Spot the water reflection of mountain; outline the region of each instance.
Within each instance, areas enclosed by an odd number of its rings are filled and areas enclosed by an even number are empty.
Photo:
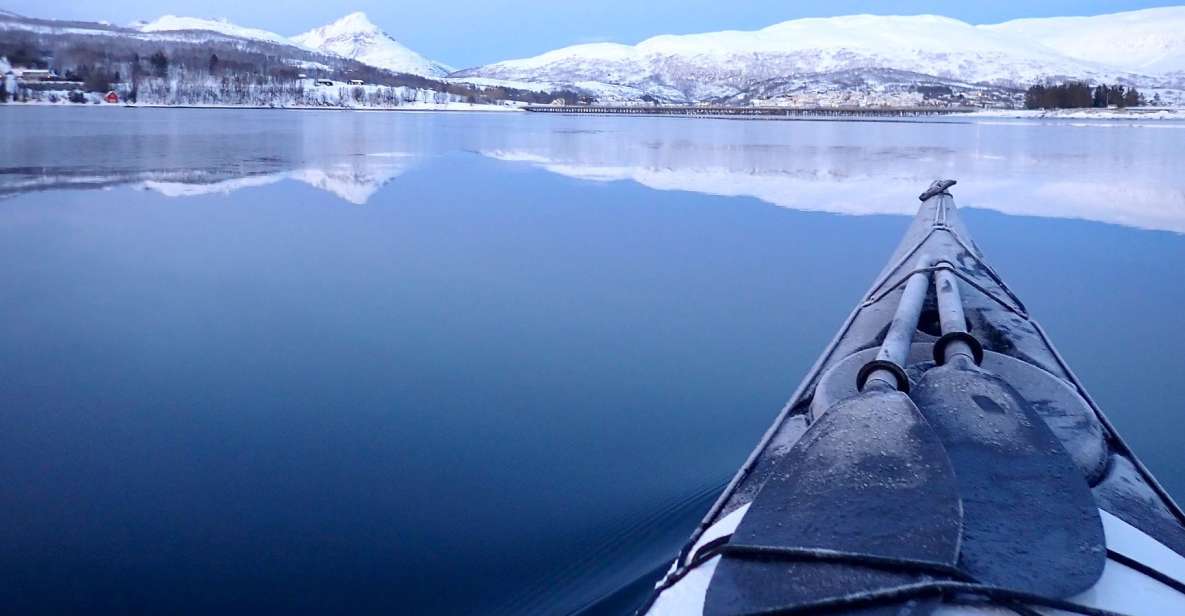
[[[0,162],[0,196],[33,191],[67,189],[98,189],[116,186],[139,186],[173,197],[227,192],[293,179],[330,192],[351,203],[365,203],[380,187],[407,170],[424,151],[418,142],[419,130],[415,122],[397,122],[384,116],[322,112],[281,113],[153,109],[134,110],[103,108],[82,110],[36,108],[10,113],[0,120]]]
[[[0,196],[37,190],[101,188],[131,184],[171,196],[223,193],[288,180],[307,183],[355,204],[383,197],[375,192],[421,159],[456,152],[474,152],[515,165],[530,165],[569,177],[593,181],[632,181],[651,188],[754,198],[788,208],[850,214],[911,214],[917,192],[937,176],[958,178],[960,204],[1013,214],[1073,218],[1185,233],[1185,184],[1181,182],[1179,143],[1185,124],[1174,122],[1046,122],[993,120],[978,122],[793,122],[597,117],[536,117],[532,114],[461,115],[171,110],[100,109],[89,110],[88,121],[68,121],[76,111],[44,109],[0,116]],[[459,178],[462,168],[441,166],[442,178]]]
[[[901,130],[897,127],[834,125],[780,136],[748,129],[711,134],[695,127],[676,137],[624,133],[571,135],[508,147],[483,149],[481,154],[498,160],[528,164],[568,177],[594,181],[632,181],[656,190],[678,190],[725,196],[752,197],[787,208],[848,214],[912,214],[915,210],[914,196],[935,177],[958,177],[960,203],[1010,214],[1084,219],[1135,227],[1185,233],[1185,195],[1175,167],[1180,155],[1171,151],[1182,126],[1079,127],[1026,124],[984,127],[934,124]]]
[[[360,155],[338,163],[324,163],[320,166],[312,166],[281,172],[233,178],[211,182],[193,181],[194,178],[174,180],[146,180],[141,183],[142,187],[170,197],[177,197],[219,193],[226,194],[240,189],[261,186],[287,179],[298,181],[331,193],[345,201],[356,204],[365,204],[380,188],[405,171],[414,159],[413,155],[401,153],[386,153],[378,155]]]
[[[238,164],[207,169],[102,169],[74,166],[7,169],[0,171],[0,197],[34,191],[72,189],[99,189],[127,185],[153,191],[168,197],[188,197],[213,194],[227,194],[242,189],[263,186],[286,180],[295,180],[331,193],[345,201],[356,204],[364,204],[383,186],[407,170],[415,160],[413,155],[402,152],[352,156],[343,160],[306,163],[284,170],[286,163],[275,161],[245,161]]]

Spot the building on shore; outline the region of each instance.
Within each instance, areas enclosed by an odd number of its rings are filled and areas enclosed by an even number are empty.
[[[12,71],[14,72],[18,80],[25,82],[39,82],[53,79],[58,76],[48,69],[25,68],[13,67]]]

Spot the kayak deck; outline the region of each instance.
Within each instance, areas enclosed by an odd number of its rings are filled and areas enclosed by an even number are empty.
[[[857,373],[875,357],[891,325],[908,278],[918,272],[949,271],[956,279],[966,317],[966,329],[982,346],[982,366],[1033,402],[1034,411],[1058,439],[1086,483],[1110,536],[1132,528],[1179,556],[1185,555],[1185,514],[1134,455],[1021,302],[985,260],[960,219],[947,185],[923,195],[923,202],[908,231],[880,275],[840,329],[746,461],[681,550],[667,577],[660,581],[644,612],[670,587],[704,585],[710,581],[684,582],[706,573],[695,569],[710,556],[706,547],[723,547],[763,488],[774,478],[785,478],[785,461],[810,427],[834,405],[857,394]],[[933,348],[942,336],[936,297],[932,290],[921,313],[904,368],[912,384],[934,365]],[[930,256],[937,265],[919,268],[918,256]]]

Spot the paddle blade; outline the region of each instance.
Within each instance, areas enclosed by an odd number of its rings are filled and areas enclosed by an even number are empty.
[[[777,466],[768,482],[761,488],[733,536],[730,544],[820,549],[955,565],[961,531],[961,510],[953,469],[939,439],[907,395],[894,391],[868,392],[837,403],[815,422]],[[704,614],[736,614],[802,603],[919,581],[920,575],[893,572],[856,565],[761,558],[728,554],[719,562],[707,593]],[[933,601],[904,606],[890,606],[885,613],[927,614]]]
[[[1106,558],[1104,534],[1097,508],[1084,477],[1063,446],[1029,404],[1004,380],[971,364],[950,363],[927,371],[910,394],[940,437],[953,464],[963,505],[964,525],[959,567],[981,582],[1049,596],[1066,597],[1088,589],[1100,577]]]

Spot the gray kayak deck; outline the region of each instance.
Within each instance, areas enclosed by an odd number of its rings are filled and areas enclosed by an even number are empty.
[[[750,503],[821,410],[854,391],[854,374],[879,347],[888,329],[905,281],[912,272],[917,255],[928,254],[957,276],[970,332],[981,342],[986,353],[985,364],[1022,390],[1028,381],[1049,381],[1052,374],[1059,385],[1051,394],[1046,386],[1043,400],[1036,400],[1044,419],[1074,459],[1091,488],[1099,508],[1140,529],[1179,554],[1185,555],[1185,515],[1129,448],[1054,347],[1042,328],[987,262],[960,219],[952,196],[944,191],[925,200],[894,254],[746,461],[681,551],[677,565],[684,566],[691,547],[707,528],[732,511]],[[929,297],[915,336],[908,371],[915,380],[922,370],[940,333],[934,297]]]

